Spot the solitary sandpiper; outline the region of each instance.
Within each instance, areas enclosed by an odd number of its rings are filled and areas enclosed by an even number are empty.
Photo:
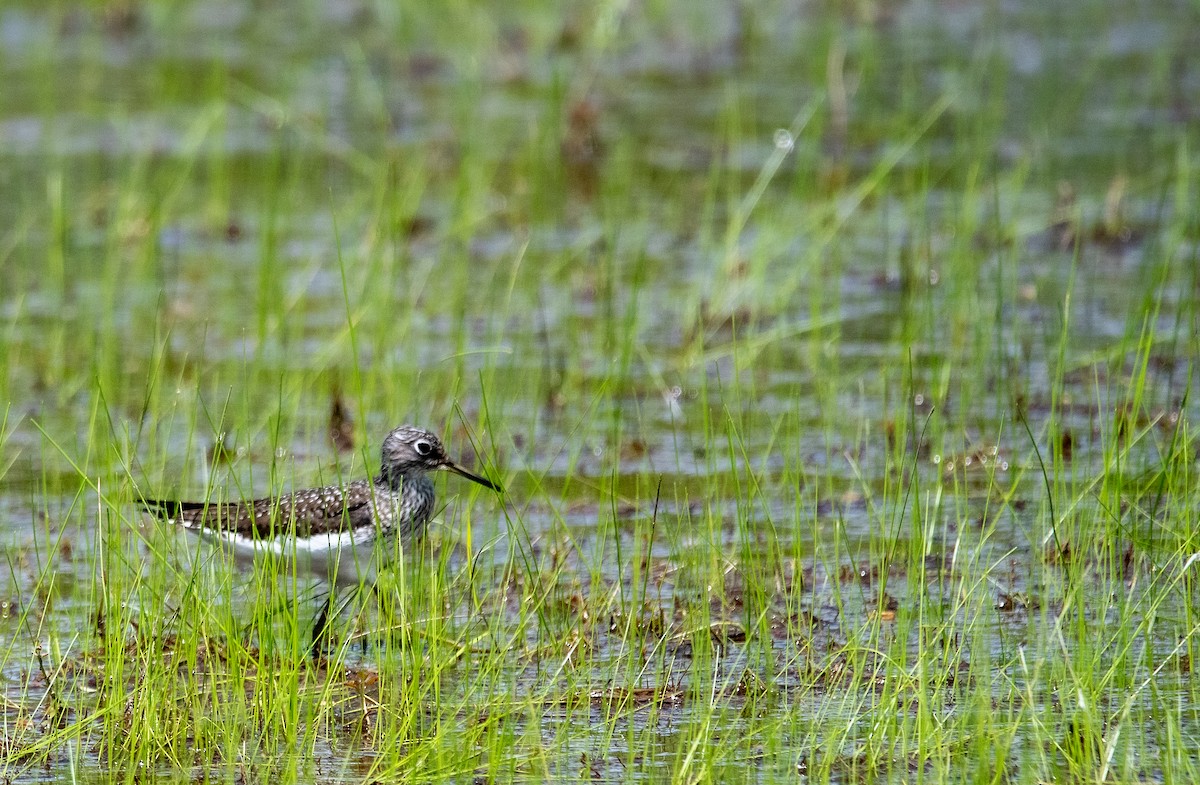
[[[394,429],[383,440],[381,470],[373,479],[296,491],[289,494],[246,501],[219,503],[148,499],[139,499],[140,504],[163,519],[193,531],[229,549],[240,560],[252,560],[256,554],[271,553],[300,562],[333,585],[328,604],[314,627],[314,638],[321,637],[337,588],[372,581],[379,561],[395,551],[397,537],[403,544],[413,541],[423,533],[435,506],[435,488],[427,472],[447,470],[500,493],[501,486],[469,471],[450,459],[438,437],[426,430],[408,425]]]

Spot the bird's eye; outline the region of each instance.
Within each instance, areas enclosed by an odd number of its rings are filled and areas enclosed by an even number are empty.
[[[422,456],[428,456],[432,451],[432,446],[429,442],[422,440],[416,442],[414,446],[418,454]]]

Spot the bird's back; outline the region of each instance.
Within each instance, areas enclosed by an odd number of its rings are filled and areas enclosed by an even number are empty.
[[[391,492],[363,479],[344,486],[329,486],[302,490],[276,497],[265,497],[249,501],[227,502],[200,502],[148,499],[138,501],[142,506],[168,521],[195,530],[256,540],[268,539],[287,534],[300,539],[346,531],[374,531],[372,512],[376,507],[383,509],[391,505]]]

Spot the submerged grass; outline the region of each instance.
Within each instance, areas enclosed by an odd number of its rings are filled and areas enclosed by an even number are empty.
[[[925,62],[928,39],[887,35],[888,20],[798,19],[749,7],[715,33],[679,27],[670,3],[498,21],[455,6],[458,42],[416,9],[401,22],[383,7],[362,10],[407,48],[349,20],[336,36],[299,25],[281,73],[252,62],[243,74],[216,56],[197,86],[170,62],[140,75],[99,69],[84,96],[109,85],[123,98],[112,122],[127,132],[163,123],[163,144],[74,153],[50,142],[4,163],[39,182],[6,205],[3,384],[0,461],[5,577],[0,610],[0,777],[77,779],[486,780],[857,781],[1002,782],[1196,780],[1197,486],[1193,357],[1197,356],[1195,132],[1179,126],[1122,155],[1131,130],[1087,106],[1055,63],[1086,39],[1054,39],[1035,10],[1017,20],[1054,61],[1027,79],[998,35],[973,59],[946,26],[929,25],[947,59]],[[404,419],[442,431],[453,451],[504,482],[505,498],[446,483],[439,522],[368,590],[343,595],[332,647],[314,659],[308,635],[322,588],[274,560],[249,570],[134,511],[139,495],[242,499],[373,472],[381,434]],[[64,82],[54,61],[25,55],[22,66],[45,93],[10,92],[5,114],[75,110],[86,149],[98,110]],[[86,8],[51,24],[83,61],[123,40]],[[172,13],[133,6],[142,34],[179,42]],[[1097,54],[1078,72],[1142,84]],[[1129,160],[1115,169],[1101,155],[1069,168],[1085,141]],[[182,120],[141,92],[180,98],[199,91]],[[1060,119],[1045,139],[1005,113]],[[1100,3],[1076,12],[1095,36],[1110,23]],[[1145,79],[1165,97],[1175,82],[1161,69]],[[269,19],[237,33],[258,46]],[[790,64],[804,90],[773,75]],[[1110,123],[1082,137],[1078,118]],[[311,69],[324,56],[342,78]],[[393,97],[400,84],[423,109]],[[683,46],[674,57],[645,41]]]

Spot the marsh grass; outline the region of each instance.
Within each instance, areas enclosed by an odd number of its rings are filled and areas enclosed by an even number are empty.
[[[321,599],[309,581],[270,561],[245,574],[222,556],[135,514],[128,434],[101,438],[115,454],[69,450],[45,433],[43,465],[67,462],[72,470],[42,477],[42,498],[64,499],[64,507],[42,517],[28,563],[8,562],[20,609],[4,657],[24,673],[5,719],[9,774],[96,761],[168,771],[257,771],[280,777],[537,778],[581,771],[618,779],[664,769],[680,780],[786,776],[799,765],[815,780],[920,776],[939,779],[1127,776],[1150,760],[1179,780],[1191,775],[1194,720],[1185,709],[1195,631],[1192,439],[1184,417],[1167,431],[1157,416],[1139,422],[1120,408],[1099,451],[1102,475],[1070,474],[1062,455],[998,434],[1016,453],[969,467],[964,453],[935,463],[920,449],[937,431],[938,411],[896,411],[883,475],[824,476],[797,465],[772,473],[758,467],[801,434],[793,414],[776,415],[757,449],[747,437],[759,414],[736,415],[701,397],[694,409],[711,412],[703,482],[600,473],[585,481],[596,525],[580,529],[563,518],[572,503],[537,472],[512,486],[503,509],[474,493],[450,503],[432,534],[379,582],[378,595],[350,595],[337,621],[338,643],[314,663],[306,632]],[[250,493],[252,467],[239,460],[213,474],[203,494]],[[267,471],[268,490],[310,481],[294,463]],[[368,459],[352,454],[343,473],[361,473]],[[260,432],[277,445],[292,441],[277,427]],[[208,424],[195,422],[180,441],[195,442]],[[98,410],[91,419],[102,432],[110,417]],[[564,499],[541,508],[535,500],[555,493]],[[1146,469],[1145,447],[1164,456]],[[70,567],[77,550],[88,566]],[[1020,502],[1037,514],[1016,516]]]

